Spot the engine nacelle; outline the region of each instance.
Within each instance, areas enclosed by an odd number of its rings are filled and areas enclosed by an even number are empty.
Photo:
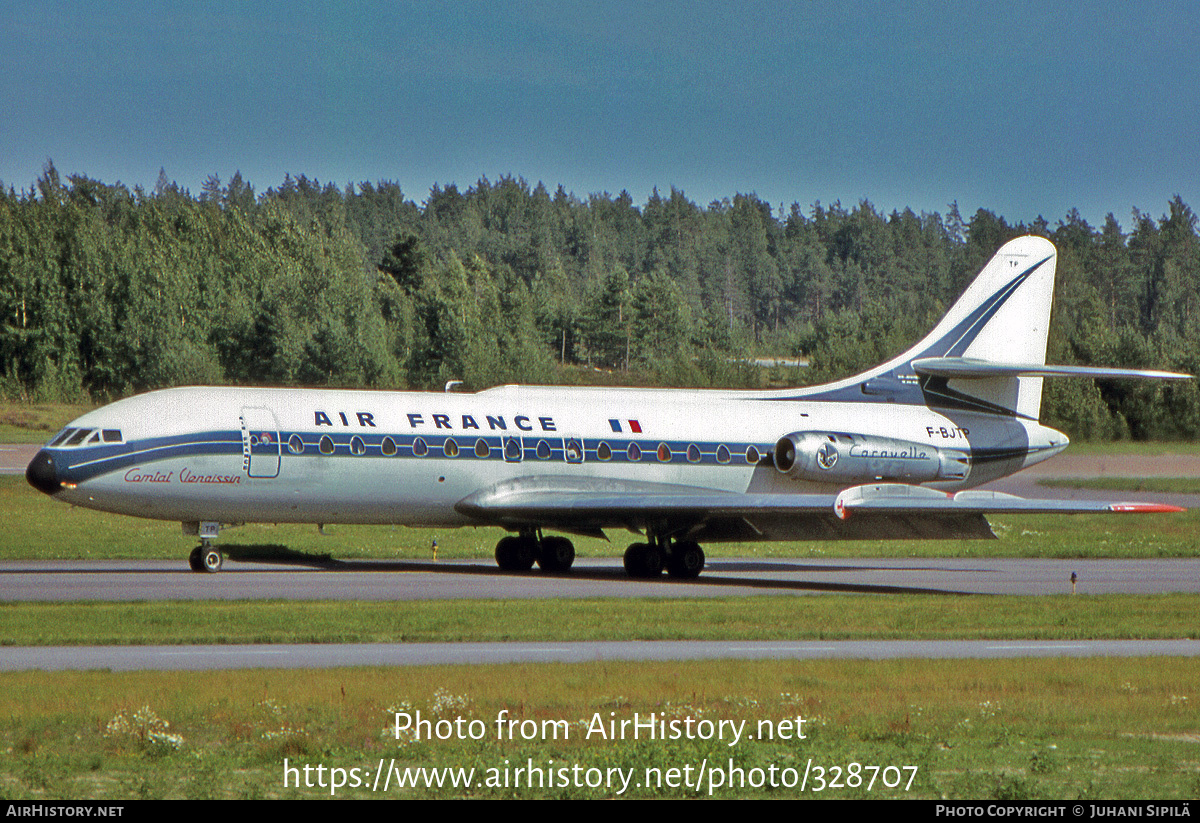
[[[870,435],[826,432],[797,432],[785,436],[777,442],[774,452],[774,465],[779,472],[803,480],[827,483],[866,483],[882,481],[909,483],[965,480],[970,470],[970,460],[966,452],[940,449],[928,444]]]

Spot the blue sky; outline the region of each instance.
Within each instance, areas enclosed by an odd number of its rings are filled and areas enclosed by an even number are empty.
[[[700,2],[400,2],[255,4],[239,2],[32,2],[0,7],[0,182],[18,189],[30,187],[49,158],[61,172],[151,188],[161,169],[196,194],[211,173],[226,181],[237,170],[261,192],[290,174],[338,183],[392,179],[420,203],[435,182],[463,187],[509,174],[577,193],[629,191],[637,203],[674,185],[699,204],[749,191],[776,205],[871,201],[877,208],[943,212],[955,200],[965,216],[984,206],[1017,223],[1045,215],[1053,224],[1075,206],[1096,226],[1112,211],[1128,230],[1132,207],[1160,216],[1175,193],[1200,210],[1200,9],[1193,3],[952,3]]]

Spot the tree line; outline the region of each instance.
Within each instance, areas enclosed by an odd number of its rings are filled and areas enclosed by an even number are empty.
[[[870,204],[775,208],[751,194],[699,205],[674,188],[637,206],[628,193],[579,196],[508,176],[469,187],[435,186],[420,205],[389,181],[336,187],[300,176],[259,193],[237,173],[226,183],[213,175],[196,196],[161,175],[152,192],[60,173],[50,163],[29,190],[0,187],[0,394],[12,400],[99,400],[179,384],[322,385],[375,388],[438,388],[453,378],[473,390],[505,382],[552,383],[597,379],[650,385],[755,387],[767,380],[806,384],[846,376],[896,354],[928,331],[1002,243],[1029,232],[1049,238],[1060,250],[1049,362],[1200,371],[1200,250],[1195,213],[1177,195],[1159,218],[1135,209],[1127,232],[1112,214],[1096,229],[1073,210],[1057,222],[1012,223],[983,208],[967,220],[952,203],[946,213],[880,212]],[[1082,438],[1191,438],[1200,433],[1200,398],[1194,385],[1047,380],[1042,421]],[[752,365],[754,356],[806,356],[812,367],[775,374]]]

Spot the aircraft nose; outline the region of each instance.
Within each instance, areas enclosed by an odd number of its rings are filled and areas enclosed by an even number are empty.
[[[25,474],[28,482],[37,489],[47,494],[53,494],[60,489],[57,468],[52,455],[47,449],[42,449],[35,456],[28,466]]]

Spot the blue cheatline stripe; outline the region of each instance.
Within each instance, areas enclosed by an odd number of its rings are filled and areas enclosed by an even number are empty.
[[[155,460],[188,454],[215,454],[242,453],[241,432],[213,431],[166,438],[155,438],[128,442],[114,448],[80,449],[69,449],[55,452],[64,456],[80,455],[91,458],[70,464],[70,471],[81,471],[91,476],[149,460]]]
[[[337,457],[341,458],[479,460],[504,461],[504,436],[390,434],[333,434],[326,432],[281,432],[279,441],[252,446],[252,454],[288,459]],[[134,441],[114,445],[51,450],[59,462],[61,479],[68,482],[82,482],[99,476],[166,459],[211,456],[244,456],[241,431],[215,431]],[[773,444],[649,440],[629,438],[578,438],[583,445],[585,462],[636,463],[652,466],[667,462],[693,465],[746,466],[745,454],[752,447],[761,455],[768,454]],[[523,461],[534,463],[566,462],[565,437],[523,437]],[[333,441],[334,452],[327,455],[319,451],[320,442],[326,435]],[[381,442],[389,437],[398,449],[394,455],[384,455]],[[670,452],[671,461],[659,461],[656,450],[664,441]],[[357,436],[366,448],[365,454],[352,454],[350,442]],[[550,458],[543,459],[537,456],[538,444],[544,440],[550,447]],[[289,442],[293,436],[300,438],[304,450],[298,454],[290,451]],[[444,455],[443,448],[453,438],[459,453],[453,457]],[[487,457],[479,457],[474,450],[480,438],[488,445]],[[419,438],[426,443],[426,455],[414,455],[413,445]],[[636,444],[642,453],[638,460],[629,461],[628,452],[630,444]],[[687,459],[688,448],[695,445],[702,459],[694,463]],[[611,455],[608,460],[599,460],[600,443],[607,443]],[[718,452],[723,445],[731,458],[723,462],[718,460]],[[84,459],[68,464],[71,457]]]

